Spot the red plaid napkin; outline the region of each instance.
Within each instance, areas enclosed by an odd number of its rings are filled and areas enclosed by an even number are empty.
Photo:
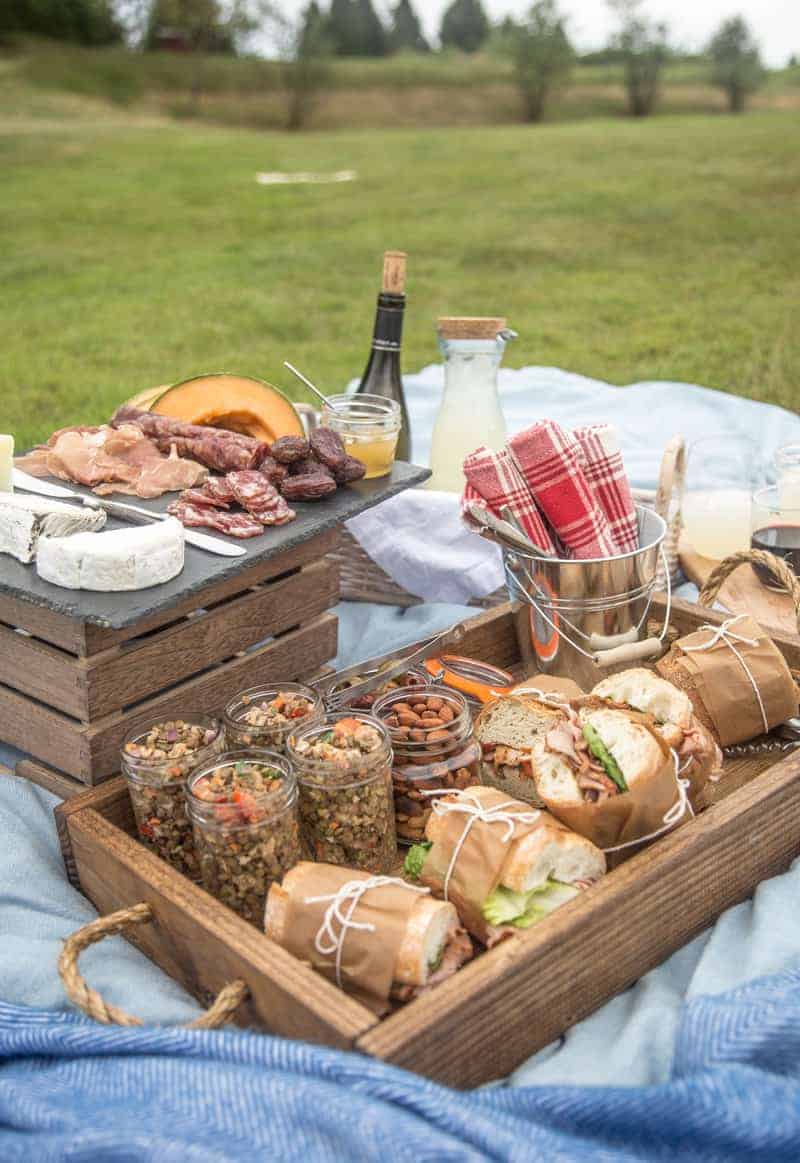
[[[609,424],[596,424],[575,429],[574,435],[584,454],[584,474],[608,520],[610,530],[618,553],[626,553],[638,548],[639,541],[637,516],[629,484],[622,460],[616,428]]]
[[[467,481],[462,500],[462,513],[467,502],[472,501],[486,505],[496,517],[501,517],[500,508],[506,505],[510,508],[525,532],[536,545],[550,553],[557,552],[551,536],[544,523],[534,500],[507,447],[496,453],[484,446],[480,446],[465,459],[463,469]]]
[[[577,559],[604,558],[616,555],[618,551],[605,514],[584,474],[581,446],[555,422],[543,419],[526,430],[510,438],[507,445],[539,509],[572,556]]]

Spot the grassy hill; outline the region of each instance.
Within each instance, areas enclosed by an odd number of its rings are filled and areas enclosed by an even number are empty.
[[[509,365],[555,365],[620,384],[646,379],[688,380],[796,407],[800,401],[800,353],[796,339],[796,311],[800,296],[800,236],[797,227],[800,163],[797,110],[761,110],[742,117],[665,115],[642,123],[616,117],[537,127],[359,130],[292,135],[167,120],[145,103],[122,107],[91,96],[19,81],[18,61],[0,67],[0,276],[4,292],[0,314],[2,426],[25,444],[66,423],[104,419],[122,399],[143,388],[209,370],[230,370],[269,378],[296,393],[281,363],[289,357],[331,391],[361,372],[368,345],[382,249],[402,246],[410,255],[409,303],[404,362],[409,372],[437,359],[432,322],[438,314],[506,314],[522,337],[508,352]],[[358,181],[338,186],[260,187],[254,177],[261,170],[331,170],[355,168]]]

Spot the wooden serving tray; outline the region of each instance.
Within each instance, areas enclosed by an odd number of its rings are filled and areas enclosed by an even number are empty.
[[[147,901],[156,919],[133,930],[129,939],[204,1003],[230,980],[242,978],[251,991],[236,1020],[285,1036],[357,1050],[457,1087],[475,1086],[503,1076],[632,983],[713,922],[724,910],[748,897],[762,879],[781,873],[800,852],[800,755],[774,751],[728,761],[706,811],[641,852],[531,930],[520,933],[477,958],[444,984],[381,1020],[141,846],[134,837],[134,820],[124,781],[119,777],[56,808],[58,831],[69,877],[103,914]],[[521,664],[510,605],[473,618],[459,651],[513,671]],[[673,603],[672,630],[683,635],[721,616],[677,600]],[[795,636],[775,638],[793,669],[800,667],[800,644]],[[663,601],[657,598],[655,616],[663,612]]]

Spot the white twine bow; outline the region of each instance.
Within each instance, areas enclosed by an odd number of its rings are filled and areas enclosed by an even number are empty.
[[[568,698],[565,694],[555,691],[546,691],[534,686],[526,686],[513,689],[513,696],[535,695],[540,701],[557,706],[564,706],[568,704]]]
[[[474,824],[479,821],[488,824],[501,823],[506,830],[500,841],[505,844],[511,840],[517,823],[534,823],[542,813],[538,809],[530,812],[510,812],[505,809],[517,806],[518,801],[513,800],[505,801],[493,806],[484,806],[474,794],[467,791],[450,793],[459,796],[457,800],[439,798],[432,802],[432,811],[440,817],[452,812],[466,815],[468,819],[453,852],[444,881],[443,890],[444,899],[449,900],[449,883],[462,848]],[[441,795],[441,789],[422,793],[425,795]]]
[[[692,646],[681,646],[685,653],[701,652],[712,649],[721,642],[728,646],[732,651],[745,671],[756,697],[762,718],[764,733],[769,732],[769,723],[758,685],[748,665],[740,652],[736,647],[736,643],[753,647],[758,645],[759,639],[753,639],[734,632],[731,627],[748,616],[741,614],[734,617],[727,619],[718,626],[710,624],[705,624],[699,627],[698,632],[708,632],[711,636],[707,642]]]
[[[335,955],[335,974],[337,986],[342,987],[341,966],[345,937],[350,930],[376,932],[376,926],[371,923],[353,921],[353,914],[365,893],[372,889],[392,885],[420,894],[428,894],[430,889],[411,885],[399,878],[386,876],[373,876],[363,880],[351,880],[342,885],[336,893],[306,898],[304,904],[329,902],[314,942],[315,949],[323,956]]]
[[[605,853],[620,851],[634,846],[638,846],[662,835],[672,829],[684,816],[687,812],[693,817],[695,813],[688,798],[688,792],[691,785],[689,780],[681,778],[682,772],[687,768],[688,762],[681,766],[678,754],[674,749],[670,749],[673,760],[678,797],[675,802],[662,818],[664,826],[649,834],[621,844],[603,849]]]

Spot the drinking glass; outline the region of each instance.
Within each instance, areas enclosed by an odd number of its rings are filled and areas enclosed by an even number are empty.
[[[717,434],[698,439],[689,446],[686,483],[683,505],[683,524],[686,537],[694,551],[707,558],[720,560],[735,552],[748,549],[750,545],[751,523],[751,498],[754,490],[761,482],[762,471],[759,465],[757,444],[748,437],[730,434]]]
[[[800,508],[800,441],[784,444],[779,448],[775,456],[775,464],[779,493],[780,503],[790,508]]]
[[[787,491],[779,485],[760,488],[752,496],[752,527],[751,544],[753,548],[765,550],[781,558],[800,576],[800,490],[789,498],[790,504],[785,503]],[[764,585],[773,590],[780,591],[784,588],[770,572],[754,563],[755,571]]]

